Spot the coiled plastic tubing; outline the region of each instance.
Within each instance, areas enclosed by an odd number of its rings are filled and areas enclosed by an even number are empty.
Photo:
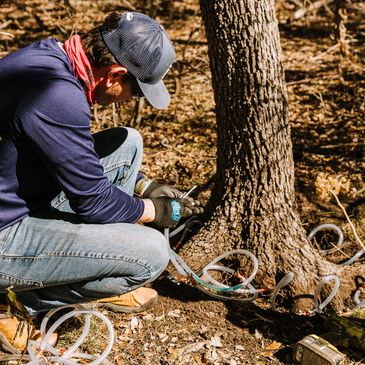
[[[324,277],[317,286],[315,290],[314,296],[315,312],[321,313],[323,310],[333,298],[336,294],[339,289],[340,285],[340,281],[337,275],[332,274]],[[316,233],[322,230],[331,230],[335,231],[338,235],[338,241],[335,246],[340,247],[343,243],[343,234],[341,228],[334,224],[323,224],[318,226],[310,232],[308,236],[307,235],[308,240],[312,240]],[[324,285],[330,281],[334,281],[334,286],[326,299],[321,304],[319,301],[320,292]],[[363,248],[350,258],[344,262],[340,263],[341,266],[345,266],[349,265],[353,263],[357,260],[365,253]],[[363,287],[359,287],[354,294],[353,298],[356,305],[360,307],[365,307],[365,300],[361,301],[360,298],[360,293]],[[320,250],[323,252],[327,252],[330,250]]]
[[[229,251],[217,257],[207,265],[198,273],[193,272],[190,268],[169,245],[169,238],[177,234],[176,230],[170,233],[166,228],[164,232],[167,242],[171,261],[179,273],[185,278],[189,278],[196,288],[213,297],[223,300],[231,300],[241,302],[246,302],[255,300],[261,291],[260,289],[255,289],[251,283],[258,271],[258,259],[249,251],[241,249]],[[227,273],[238,276],[235,270],[218,264],[221,260],[232,255],[239,255],[239,254],[247,256],[251,260],[253,268],[250,276],[237,285],[231,286],[226,285],[216,280],[210,275],[209,271],[218,271]],[[340,281],[337,275],[332,274],[323,277],[316,287],[314,293],[314,311],[320,314],[335,296],[340,287]],[[278,283],[273,290],[270,298],[272,310],[276,310],[276,299],[279,291],[291,282],[294,278],[294,273],[289,272]],[[344,238],[342,231],[339,227],[333,224],[324,224],[317,227],[308,234],[308,240],[311,240],[319,230],[329,229],[333,230],[338,234],[339,238],[336,247],[342,246]],[[332,290],[324,301],[320,303],[320,293],[322,289],[327,282],[335,282]],[[360,258],[365,252],[365,250],[360,250],[352,258],[340,264],[343,266],[351,264]],[[360,287],[355,293],[354,300],[357,305],[365,307],[365,301],[360,300]],[[229,296],[231,293],[239,294],[239,297]],[[179,232],[185,228],[181,226],[177,228]],[[323,253],[329,250],[322,250]]]
[[[81,305],[67,305],[49,311],[43,319],[40,327],[41,337],[40,341],[29,340],[27,347],[30,361],[26,365],[62,364],[69,365],[79,365],[81,360],[83,364],[94,365],[102,364],[111,365],[107,358],[113,347],[115,336],[112,322],[103,314],[97,311],[84,309]],[[258,271],[258,259],[250,251],[240,249],[229,251],[217,257],[196,274],[190,268],[171,248],[169,242],[169,237],[176,234],[176,230],[170,233],[166,228],[164,232],[166,239],[171,261],[179,273],[185,278],[189,278],[198,289],[211,296],[223,300],[232,300],[242,302],[254,301],[262,290],[255,289],[251,283]],[[249,277],[237,285],[229,286],[219,282],[210,275],[211,271],[225,272],[234,275],[236,271],[218,264],[221,260],[232,255],[244,255],[250,259],[253,267],[252,272]],[[49,344],[50,337],[62,323],[71,318],[81,315],[85,316],[85,323],[82,333],[75,343],[66,351],[58,349]],[[92,316],[98,317],[106,326],[109,336],[107,345],[102,354],[98,356],[77,352],[80,346],[89,334]],[[335,275],[326,275],[315,288],[314,297],[315,312],[321,313],[336,294],[340,286],[340,279]],[[279,282],[273,290],[270,297],[272,310],[276,310],[276,299],[278,292],[294,279],[294,274],[289,271]],[[324,224],[316,228],[307,236],[310,241],[317,232],[323,229],[332,229],[339,234],[338,247],[343,243],[343,235],[341,230],[338,226],[331,224]],[[330,281],[334,281],[334,286],[327,298],[321,304],[319,298],[323,286]],[[51,317],[57,312],[66,308],[73,308],[73,310],[63,315],[46,331],[47,325]],[[361,307],[365,307],[365,300],[360,301],[360,294],[363,289],[362,285],[355,293],[354,298],[356,304]],[[359,259],[365,252],[365,250],[361,250],[341,265],[348,265]],[[239,297],[228,296],[233,293],[241,295]],[[180,231],[185,228],[177,227]]]
[[[27,349],[30,359],[27,365],[61,364],[70,365],[77,365],[81,360],[83,364],[94,365],[103,363],[104,365],[112,364],[106,359],[112,349],[115,336],[112,322],[102,313],[94,310],[89,310],[83,309],[81,305],[66,305],[50,311],[46,315],[42,321],[40,328],[41,334],[41,341],[29,340],[28,342]],[[58,349],[50,345],[48,342],[52,334],[63,323],[71,317],[83,315],[85,319],[85,324],[82,333],[75,343],[66,351]],[[98,317],[106,326],[108,333],[108,343],[102,354],[98,357],[93,355],[78,352],[78,349],[88,335],[90,330],[91,318],[93,316]],[[49,320],[56,312],[66,308],[73,308],[75,309],[63,315],[46,331],[46,328]]]
[[[365,286],[364,288],[363,286],[358,288],[354,295],[354,300],[358,307],[361,308],[365,308],[365,298],[364,300],[360,300],[360,294],[363,290],[364,292]]]
[[[195,273],[174,250],[172,250],[169,244],[169,238],[176,234],[174,230],[170,234],[167,228],[164,232],[166,239],[171,261],[179,273],[185,278],[189,278],[199,290],[215,298],[223,300],[229,300],[241,302],[247,302],[255,300],[262,290],[254,288],[251,283],[257,273],[259,265],[256,256],[247,250],[240,249],[229,251],[219,256],[213,260],[198,273]],[[250,259],[253,267],[252,271],[248,278],[242,278],[235,270],[218,264],[221,260],[233,255],[244,255]],[[242,279],[241,283],[233,286],[229,286],[222,283],[213,278],[210,274],[211,271],[218,271],[227,273],[238,276]],[[293,280],[294,274],[290,272],[281,279],[274,289],[271,295],[272,308],[275,309],[275,303],[278,292]],[[229,294],[237,294],[240,296],[232,296]]]

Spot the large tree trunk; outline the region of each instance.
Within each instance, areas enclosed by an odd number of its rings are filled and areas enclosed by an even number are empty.
[[[290,270],[296,274],[290,288],[291,297],[303,294],[312,294],[315,286],[324,275],[338,273],[337,266],[322,259],[318,252],[308,243],[305,232],[294,209],[294,168],[290,130],[287,115],[287,96],[281,57],[280,41],[273,0],[199,0],[207,36],[216,108],[218,142],[217,173],[214,189],[206,210],[212,214],[206,224],[184,253],[185,257],[196,257],[201,251],[201,259],[194,262],[204,263],[210,258],[232,248],[245,248],[256,254],[260,262],[260,270],[256,280],[262,285],[271,286]],[[347,280],[346,297],[355,285]],[[304,303],[295,305],[303,308]],[[199,265],[191,263],[195,268]]]

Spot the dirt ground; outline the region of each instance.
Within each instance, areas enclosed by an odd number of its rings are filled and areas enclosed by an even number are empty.
[[[365,3],[353,0],[348,6],[346,29],[350,56],[342,56],[334,35],[334,7],[332,3],[295,20],[292,15],[300,7],[310,5],[308,0],[276,1],[289,99],[296,174],[297,207],[304,226],[309,231],[320,223],[336,223],[344,230],[345,240],[342,252],[334,252],[330,259],[339,260],[349,256],[359,249],[350,226],[329,190],[335,191],[346,208],[361,239],[365,238],[365,123]],[[171,90],[172,102],[167,111],[157,111],[147,105],[137,114],[135,102],[108,108],[94,107],[92,111],[92,128],[96,131],[115,126],[126,125],[137,127],[144,137],[145,149],[143,172],[150,177],[168,182],[186,191],[194,184],[204,187],[201,198],[205,202],[210,195],[210,183],[215,171],[216,141],[214,107],[206,39],[197,0],[156,0],[134,1],[96,0],[92,1],[72,0],[49,1],[41,0],[1,0],[0,5],[0,57],[39,38],[55,36],[62,41],[72,33],[84,31],[101,21],[110,11],[139,10],[156,17],[167,27],[177,51],[177,59],[167,77],[167,86]],[[208,297],[190,286],[172,284],[166,272],[153,286],[159,291],[160,297],[158,304],[146,313],[135,315],[123,315],[105,312],[113,320],[116,332],[116,340],[109,360],[116,364],[230,364],[291,364],[292,345],[308,333],[324,333],[322,317],[307,315],[293,315],[284,311],[272,312],[268,309],[268,300],[262,299],[250,305],[240,305],[218,301]],[[84,350],[97,354],[105,348],[105,331],[96,323]],[[365,353],[353,348],[340,348],[346,356],[346,364],[365,364]],[[77,336],[77,322],[72,322],[62,330],[60,343],[66,346]],[[355,307],[349,298],[348,311]]]

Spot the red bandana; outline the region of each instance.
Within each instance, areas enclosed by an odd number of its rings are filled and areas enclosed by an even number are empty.
[[[67,40],[64,44],[64,48],[70,60],[72,66],[75,72],[78,79],[82,82],[83,86],[88,102],[91,107],[95,102],[95,94],[94,96],[95,82],[90,63],[82,47],[81,39],[79,35],[74,35]]]

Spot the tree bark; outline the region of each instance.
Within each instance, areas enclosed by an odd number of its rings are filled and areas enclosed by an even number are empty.
[[[296,275],[288,292],[291,298],[298,298],[304,294],[313,294],[315,287],[323,276],[338,273],[338,266],[323,259],[307,240],[294,206],[294,166],[289,122],[287,117],[288,106],[277,20],[275,16],[274,1],[266,0],[200,0],[201,12],[205,24],[216,107],[217,131],[218,137],[217,172],[214,189],[206,209],[210,214],[204,227],[194,238],[185,251],[184,256],[194,268],[227,250],[244,247],[257,255],[261,266],[254,285],[271,287],[290,270]],[[294,308],[308,307],[307,302],[297,301]],[[350,281],[346,295],[355,288]],[[341,300],[336,300],[337,309],[341,306]],[[188,257],[194,257],[193,263]]]

